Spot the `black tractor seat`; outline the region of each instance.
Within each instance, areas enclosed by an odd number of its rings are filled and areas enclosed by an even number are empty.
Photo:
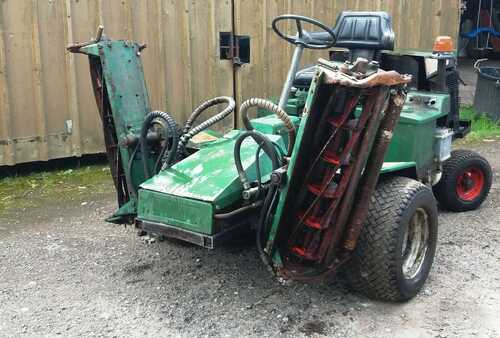
[[[382,50],[394,50],[394,45],[395,35],[392,26],[392,20],[390,15],[385,12],[359,12],[345,11],[340,13],[337,19],[336,26],[332,28],[336,36],[336,40],[335,47],[345,48],[349,50],[347,54],[346,59],[353,62],[360,56],[370,61],[375,60],[379,61]],[[313,77],[316,72],[316,65],[312,66],[308,66],[297,72],[294,83],[295,87],[301,89],[308,89]],[[331,38],[327,32],[309,33],[313,39],[328,42]]]

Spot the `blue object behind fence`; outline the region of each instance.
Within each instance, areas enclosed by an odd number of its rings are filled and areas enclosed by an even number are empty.
[[[481,27],[469,32],[465,33],[461,33],[461,36],[467,38],[471,39],[476,38],[479,34],[484,33],[489,33],[494,36],[496,37],[500,37],[500,32],[496,31],[494,28],[490,27]]]

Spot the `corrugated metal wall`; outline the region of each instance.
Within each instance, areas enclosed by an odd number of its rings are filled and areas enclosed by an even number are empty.
[[[0,2],[0,165],[11,164],[103,152],[102,134],[89,79],[87,59],[82,56],[66,53],[65,48],[70,42],[85,41],[92,37],[99,23],[104,24],[106,33],[111,37],[137,40],[148,44],[143,58],[153,109],[169,110],[182,121],[199,102],[212,96],[236,94],[238,101],[250,96],[278,95],[291,55],[291,48],[272,34],[271,19],[279,14],[295,13],[314,17],[333,25],[336,15],[343,9],[386,10],[393,13],[398,48],[431,48],[434,37],[439,34],[456,36],[458,29],[458,0],[269,0],[265,1],[245,0],[216,0],[210,1],[172,0],[4,0]],[[251,35],[251,63],[238,69],[234,77],[231,62],[219,59],[219,32],[233,30],[233,14],[236,34]],[[314,62],[321,54],[307,52],[303,62]]]

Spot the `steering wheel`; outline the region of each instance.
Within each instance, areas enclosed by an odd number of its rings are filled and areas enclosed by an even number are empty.
[[[314,49],[327,49],[332,47],[335,45],[336,39],[335,33],[329,27],[317,20],[311,18],[298,15],[282,15],[275,18],[272,23],[272,27],[275,33],[283,39],[295,45],[300,45],[305,48]],[[293,36],[287,35],[280,31],[277,26],[277,23],[285,20],[290,20],[295,21],[297,28],[297,35]],[[314,26],[321,28],[323,32],[308,32],[302,28],[302,22],[310,23]]]

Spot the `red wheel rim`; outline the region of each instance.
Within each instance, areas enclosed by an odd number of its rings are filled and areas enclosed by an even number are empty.
[[[467,201],[472,201],[478,197],[481,193],[483,189],[485,183],[485,179],[484,174],[482,170],[476,167],[469,168],[460,175],[457,180],[457,184],[456,188],[458,197],[462,200]]]

